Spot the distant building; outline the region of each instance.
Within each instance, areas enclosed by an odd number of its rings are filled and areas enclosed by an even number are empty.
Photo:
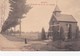
[[[63,28],[65,37],[63,38],[67,39],[74,39],[76,36],[76,30],[78,26],[77,27],[77,22],[73,16],[72,15],[62,14],[61,15],[61,11],[57,5],[56,6],[54,10],[51,18],[49,24],[49,37],[53,37],[52,32],[53,34],[53,29],[56,28],[55,31],[57,29],[59,33],[60,31],[61,26]],[[72,37],[70,38],[68,36],[69,31],[69,27],[71,27]]]

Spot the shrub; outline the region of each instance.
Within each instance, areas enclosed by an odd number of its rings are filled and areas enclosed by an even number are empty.
[[[58,40],[59,38],[59,36],[58,27],[53,27],[52,31],[54,32],[52,32],[53,40]]]
[[[79,27],[77,25],[76,33],[76,37],[74,38],[78,38],[79,36]]]
[[[68,39],[71,39],[72,37],[72,27],[73,26],[69,25],[68,37]]]
[[[44,28],[42,28],[41,38],[42,40],[46,40],[46,34]]]
[[[65,36],[64,35],[64,30],[62,26],[60,29],[60,39],[63,40],[64,40]]]

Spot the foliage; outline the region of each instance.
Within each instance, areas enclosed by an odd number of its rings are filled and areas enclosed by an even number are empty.
[[[52,29],[53,33],[52,31],[53,40],[58,40],[59,38],[59,34],[58,29],[60,29],[56,26],[57,27],[53,27]]]
[[[41,38],[42,40],[46,40],[46,34],[44,28],[42,28]]]
[[[71,39],[72,37],[72,27],[73,26],[69,25],[68,37],[68,39]]]
[[[64,30],[62,26],[60,29],[60,39],[63,40],[64,40],[65,36],[64,35]]]
[[[76,33],[76,37],[74,38],[78,38],[79,36],[79,27],[77,25]]]
[[[4,23],[2,27],[2,32],[4,32],[8,29],[12,27],[14,27],[18,24],[20,23],[19,20],[25,17],[24,16],[27,12],[28,14],[28,11],[32,8],[28,5],[26,5],[26,0],[9,0],[10,6],[9,16],[8,17]]]

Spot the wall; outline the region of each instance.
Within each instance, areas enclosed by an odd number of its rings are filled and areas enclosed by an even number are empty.
[[[67,24],[71,24],[72,28],[72,39],[76,38],[75,37],[77,27],[77,23],[65,22],[59,22],[60,26],[62,26],[64,30],[66,37],[67,35],[68,29]]]

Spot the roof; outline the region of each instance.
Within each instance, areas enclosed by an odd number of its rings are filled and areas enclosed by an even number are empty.
[[[61,12],[61,11],[57,5],[56,5],[54,9],[54,12],[57,12],[60,14],[55,15],[53,12],[53,14],[51,18],[50,22],[53,21],[53,18],[57,20],[57,21],[66,22],[73,22],[77,23],[77,22],[73,16],[71,15],[63,14],[59,13]]]
[[[71,15],[61,14],[57,16],[55,16],[58,21],[69,22],[76,22],[77,24],[77,22],[73,16]]]

